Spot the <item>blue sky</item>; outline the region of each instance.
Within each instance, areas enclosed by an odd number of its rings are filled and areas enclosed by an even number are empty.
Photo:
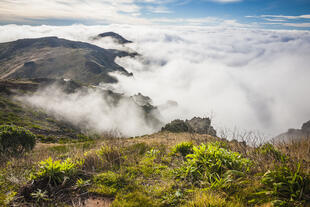
[[[251,27],[278,29],[310,29],[310,0],[87,0],[51,0],[47,1],[39,0],[6,0],[0,2],[0,24],[22,24],[39,25],[43,24],[54,25],[88,24],[92,25],[97,24],[156,24],[189,25],[217,25],[228,26]]]

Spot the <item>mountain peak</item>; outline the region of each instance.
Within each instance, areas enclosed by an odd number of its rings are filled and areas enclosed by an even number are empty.
[[[104,37],[109,37],[113,39],[119,43],[119,44],[123,44],[132,43],[132,41],[126,39],[120,35],[114,32],[104,32],[106,33],[102,33],[96,36],[95,39],[106,38]]]

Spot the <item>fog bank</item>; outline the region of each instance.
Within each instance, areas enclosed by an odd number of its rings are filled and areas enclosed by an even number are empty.
[[[194,116],[212,116],[215,128],[235,128],[253,130],[258,130],[271,135],[275,135],[291,128],[299,128],[302,123],[310,119],[310,98],[309,94],[310,84],[310,57],[310,33],[306,31],[279,31],[237,28],[209,27],[160,27],[120,25],[98,26],[89,26],[77,25],[60,27],[46,26],[25,26],[8,25],[0,27],[0,42],[12,41],[21,38],[29,37],[56,36],[73,40],[85,41],[102,47],[136,51],[143,56],[134,59],[129,57],[118,59],[118,63],[134,74],[133,78],[115,74],[119,80],[119,84],[111,86],[129,96],[139,92],[152,98],[155,105],[160,105],[172,100],[178,102],[178,107],[172,109],[163,107],[161,111],[163,121],[167,122],[176,118],[190,118]],[[116,44],[110,39],[93,41],[89,38],[105,31],[114,31],[135,42],[124,46]],[[111,113],[106,112],[97,116],[96,120],[110,126],[106,117],[114,117],[113,113],[120,114],[127,113],[127,106]],[[87,101],[89,106],[96,105],[96,94],[86,98],[82,98],[81,103]],[[97,115],[99,107],[88,107],[87,113]],[[153,130],[144,129],[144,124],[138,121],[135,126],[142,126],[139,135]],[[51,94],[51,100],[58,102],[57,98],[58,94]],[[73,102],[79,105],[81,97],[76,97]],[[125,117],[136,117],[135,112]],[[70,120],[75,113],[67,114]],[[121,125],[117,120],[112,125]],[[36,98],[29,101],[36,104]],[[128,132],[131,136],[136,133]]]

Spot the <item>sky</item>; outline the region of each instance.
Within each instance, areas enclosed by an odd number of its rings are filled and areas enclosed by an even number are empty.
[[[310,0],[86,0],[50,0],[46,1],[38,0],[0,0],[0,25],[11,24],[44,25],[61,25],[84,24],[88,25],[117,24],[151,25],[155,24],[164,25],[203,25],[212,26],[217,25],[237,27],[249,27],[273,29],[295,29],[310,30]]]

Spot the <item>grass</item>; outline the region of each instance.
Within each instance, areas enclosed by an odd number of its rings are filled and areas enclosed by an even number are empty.
[[[77,206],[76,199],[84,201],[90,198],[111,199],[111,206],[180,206],[184,207],[239,206],[306,206],[310,203],[309,190],[309,162],[305,160],[300,160],[295,156],[300,154],[291,150],[289,154],[286,147],[271,144],[254,147],[205,135],[161,132],[156,134],[133,138],[113,139],[104,137],[90,141],[82,141],[77,143],[53,144],[38,143],[34,150],[20,157],[11,159],[5,163],[1,163],[0,180],[0,205],[30,205],[49,206],[58,205]]]

